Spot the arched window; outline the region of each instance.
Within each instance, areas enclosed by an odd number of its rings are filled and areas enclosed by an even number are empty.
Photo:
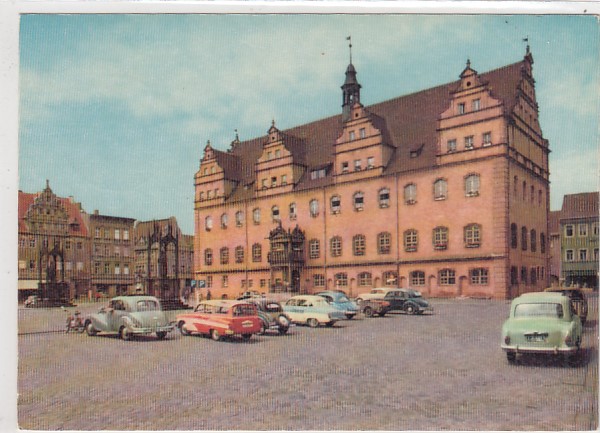
[[[319,214],[319,204],[318,200],[314,199],[312,199],[309,203],[310,216],[313,217],[317,217]]]
[[[385,187],[381,189],[380,189],[378,193],[379,205],[380,208],[388,208],[389,206],[390,196],[390,192],[389,188]]]
[[[541,233],[540,236],[540,249],[542,254],[545,254],[546,250],[546,238],[544,233]]]
[[[378,254],[390,254],[391,250],[391,234],[388,232],[383,232],[378,234],[377,239],[377,244]]]
[[[404,188],[404,203],[408,205],[411,205],[416,203],[417,195],[417,188],[415,184],[412,183],[407,185]]]
[[[364,194],[361,192],[356,192],[353,196],[353,200],[354,210],[357,211],[362,211],[364,208]]]
[[[447,249],[448,245],[448,227],[436,227],[433,231],[433,245],[435,250],[443,250]]]
[[[530,233],[531,252],[536,252],[537,248],[537,234],[535,229],[532,229]]]
[[[444,269],[439,272],[439,281],[440,285],[452,285],[456,284],[456,280],[455,271],[452,269]]]
[[[278,206],[273,206],[271,209],[272,220],[275,221],[279,221],[280,219],[280,214]]]
[[[236,263],[243,263],[244,261],[244,248],[241,246],[239,246],[235,248],[235,257]]]
[[[413,286],[424,286],[425,284],[425,273],[422,271],[414,271],[410,273],[410,284]]]
[[[383,285],[388,287],[392,287],[397,286],[398,282],[397,273],[394,271],[385,271],[382,275]]]
[[[309,258],[312,259],[318,259],[320,256],[320,243],[318,239],[311,239],[309,242]]]
[[[213,258],[212,249],[208,248],[204,250],[204,261],[206,266],[208,266],[212,265]]]
[[[521,229],[521,249],[524,251],[528,250],[527,249],[528,239],[528,235],[527,228],[523,226]]]
[[[256,224],[260,224],[261,215],[260,210],[259,208],[255,208],[253,211],[253,223]]]
[[[289,216],[290,220],[296,220],[297,218],[297,208],[296,203],[291,203],[289,206]]]
[[[255,262],[261,262],[262,258],[262,248],[261,244],[257,243],[254,243],[252,247],[252,261]]]
[[[465,179],[465,195],[468,197],[474,197],[479,195],[480,183],[480,176],[477,174],[469,174]]]
[[[372,286],[372,274],[368,272],[363,272],[358,275],[358,285],[361,287],[368,287]]]
[[[205,219],[205,230],[208,231],[212,230],[213,224],[212,218],[211,216],[207,216]]]
[[[243,214],[241,211],[237,211],[235,215],[235,220],[237,228],[238,227],[242,227],[243,225]]]
[[[413,252],[417,251],[418,247],[418,234],[417,230],[413,229],[409,229],[404,232],[404,247],[406,252]]]
[[[220,262],[222,265],[230,263],[229,262],[229,248],[225,247],[222,247],[220,250]]]
[[[342,241],[341,237],[337,236],[335,236],[330,239],[330,246],[331,256],[333,257],[337,257],[341,256],[342,252]]]
[[[513,223],[511,225],[511,248],[516,249],[518,246],[518,240],[517,225]]]
[[[478,224],[471,224],[464,227],[464,239],[465,247],[470,248],[475,248],[480,246],[481,242],[481,226]]]
[[[346,273],[338,273],[334,275],[335,287],[338,288],[346,288],[348,285],[348,278]]]
[[[437,200],[445,200],[447,197],[447,181],[444,179],[439,179],[435,181],[434,186],[434,199]]]
[[[225,213],[221,215],[221,227],[222,229],[226,229],[228,225],[228,215]]]
[[[361,256],[365,255],[366,247],[366,239],[364,235],[358,234],[360,235],[355,235],[353,238],[353,254],[356,256]]]
[[[331,197],[330,202],[331,214],[336,214],[340,213],[341,209],[341,199],[339,195],[335,195]]]

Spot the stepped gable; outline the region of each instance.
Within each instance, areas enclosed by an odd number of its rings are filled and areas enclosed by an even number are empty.
[[[435,166],[438,119],[441,113],[448,108],[452,93],[459,87],[460,79],[450,83],[392,99],[365,107],[372,115],[374,123],[382,132],[384,140],[397,148],[386,169],[385,175]],[[307,174],[312,169],[333,163],[334,145],[342,129],[342,114],[287,129],[282,134],[298,138],[298,142],[289,148],[295,158],[301,144],[303,161],[307,168]],[[510,115],[517,101],[519,84],[525,71],[525,59],[518,62],[478,75],[481,82],[488,85],[493,97],[503,101],[505,115]],[[239,157],[241,186],[250,185],[254,182],[255,163],[262,153],[262,147],[268,136],[263,136],[241,142],[228,153]],[[305,175],[295,189],[297,190],[314,187],[318,184]],[[232,196],[233,200],[252,197],[250,190],[238,187]],[[319,186],[332,182],[331,172],[327,177],[319,180]],[[416,151],[418,156],[411,158],[411,151]]]

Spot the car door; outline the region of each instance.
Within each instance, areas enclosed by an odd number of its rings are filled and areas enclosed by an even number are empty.
[[[122,300],[112,300],[109,305],[109,308],[107,312],[107,319],[108,331],[117,332],[122,324],[122,318],[127,314],[125,305]]]

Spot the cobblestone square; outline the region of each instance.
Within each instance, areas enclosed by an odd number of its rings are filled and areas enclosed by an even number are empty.
[[[597,298],[591,301],[590,318],[585,328],[582,355],[574,368],[561,361],[529,356],[515,365],[509,365],[499,346],[500,328],[508,312],[508,301],[472,300],[433,300],[434,316],[409,316],[394,313],[385,317],[338,322],[335,327],[312,329],[298,325],[287,335],[254,336],[250,342],[216,342],[202,337],[183,337],[176,331],[163,342],[150,337],[124,342],[113,336],[89,337],[85,334],[65,334],[62,330],[64,313],[58,309],[19,309],[19,427],[37,430],[445,430],[590,430],[597,428]],[[99,307],[98,303],[78,306],[86,314]]]

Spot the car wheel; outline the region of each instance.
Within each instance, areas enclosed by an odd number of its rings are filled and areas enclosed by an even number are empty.
[[[127,341],[131,339],[131,334],[124,325],[119,330],[119,336],[122,340]]]
[[[384,317],[386,315],[386,311],[383,311],[379,313],[379,317]]]
[[[412,315],[416,313],[416,308],[412,305],[408,305],[405,309],[406,313]]]
[[[329,321],[331,322],[327,322],[326,325],[327,327],[331,327],[337,322],[333,321]]]
[[[288,332],[289,328],[290,327],[279,326],[278,331],[280,335],[284,335]]]
[[[263,321],[261,320],[260,330],[259,330],[258,334],[260,335],[264,335],[266,333],[267,329],[267,324]]]
[[[190,331],[187,330],[186,325],[184,321],[180,321],[178,324],[178,326],[180,333],[184,336],[188,336],[190,335]]]
[[[319,326],[319,323],[317,319],[313,318],[309,318],[307,321],[308,326],[312,327],[310,328],[315,328]]]
[[[167,332],[165,331],[158,331],[156,334],[158,339],[162,340],[166,338],[167,334]]]
[[[98,331],[96,330],[91,322],[88,322],[85,327],[86,332],[88,336],[94,336],[96,335]]]
[[[363,312],[366,317],[372,317],[373,315],[373,309],[370,307],[365,307],[363,311]]]
[[[216,330],[211,330],[210,333],[211,338],[215,341],[219,341],[221,338],[220,333]]]
[[[508,362],[512,364],[514,364],[516,361],[516,353],[512,352],[507,352],[506,354]]]
[[[346,314],[346,318],[349,320],[354,319],[352,318],[356,315],[354,314],[349,313],[351,314]]]
[[[252,335],[253,334],[242,334],[242,339],[244,342],[248,342],[251,339]]]

